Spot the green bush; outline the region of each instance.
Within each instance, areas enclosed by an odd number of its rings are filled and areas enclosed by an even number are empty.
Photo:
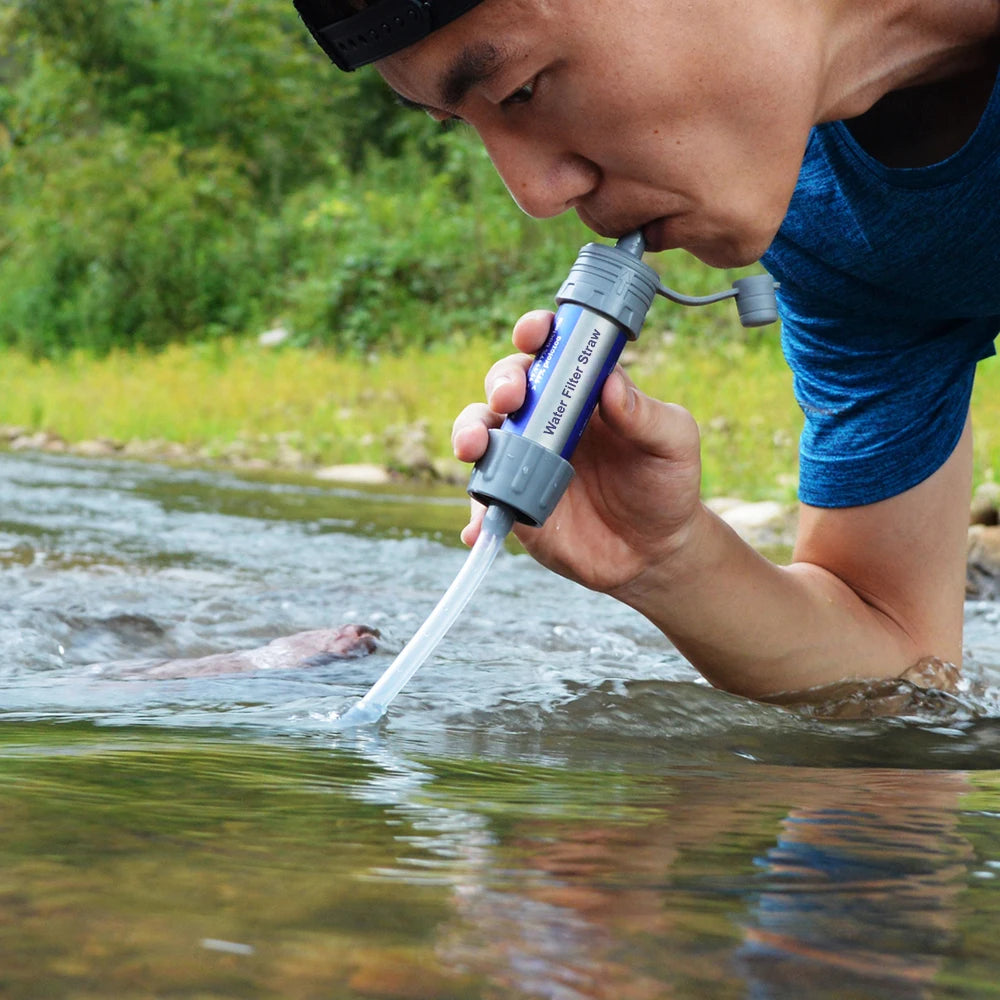
[[[52,354],[77,346],[101,352],[113,346],[159,345],[216,330],[241,330],[254,318],[260,296],[262,260],[268,253],[258,243],[249,185],[225,148],[187,150],[168,137],[137,139],[128,129],[108,124],[95,134],[49,142],[4,169],[0,189],[4,193],[3,230],[8,242],[0,261],[0,285],[4,307],[0,315],[0,340],[37,354]]]
[[[474,137],[448,135],[430,158],[410,148],[395,159],[370,154],[366,169],[357,175],[342,167],[332,184],[310,188],[287,202],[288,224],[295,231],[295,277],[288,289],[287,318],[303,339],[348,349],[395,348],[410,343],[422,344],[468,333],[507,332],[513,318],[528,307],[552,305],[553,296],[586,232],[580,223],[569,217],[542,226],[524,216],[513,204]]]
[[[474,136],[461,130],[446,136],[427,116],[400,109],[371,68],[347,76],[332,69],[285,1],[241,0],[9,0],[0,10],[0,342],[45,355],[80,347],[93,351],[250,332],[277,320],[291,327],[299,341],[360,352],[492,332],[505,336],[513,319],[527,308],[549,305],[579,246],[591,236],[574,217],[534,223],[514,206]],[[693,293],[716,288],[720,279],[684,258],[678,287]],[[725,332],[736,327],[719,313],[699,322]],[[669,324],[682,332],[693,322],[676,309]]]

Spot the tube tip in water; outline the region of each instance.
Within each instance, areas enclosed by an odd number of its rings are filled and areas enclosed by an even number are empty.
[[[458,575],[425,621],[363,698],[340,717],[331,717],[337,728],[342,729],[372,725],[380,719],[393,699],[435,648],[467,603],[490,567],[514,521],[514,511],[504,504],[491,504],[486,513],[481,533]]]
[[[366,703],[362,700],[356,703],[340,716],[335,715],[331,717],[337,729],[350,729],[373,725],[379,721],[385,713],[387,706],[373,703]]]

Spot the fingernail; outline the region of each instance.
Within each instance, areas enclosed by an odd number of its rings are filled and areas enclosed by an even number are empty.
[[[512,377],[508,374],[498,374],[492,381],[489,390],[489,396],[492,396],[498,388],[512,382]]]
[[[624,392],[623,403],[623,409],[626,413],[630,413],[635,410],[637,402],[637,397],[635,387],[621,370],[615,373],[620,381]]]
[[[626,391],[625,406],[626,412],[632,413],[637,408],[638,396],[635,387],[628,383],[626,383]]]

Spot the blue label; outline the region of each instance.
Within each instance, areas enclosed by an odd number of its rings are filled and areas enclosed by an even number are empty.
[[[528,370],[525,403],[505,421],[504,428],[538,443],[568,460],[596,406],[605,380],[617,362],[626,341],[626,335],[604,316],[575,304],[564,304],[558,309],[548,341]]]

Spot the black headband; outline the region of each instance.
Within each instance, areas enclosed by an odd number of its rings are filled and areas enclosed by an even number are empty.
[[[317,9],[325,6],[308,0],[294,0],[296,10],[322,49],[341,70],[350,71],[396,52],[417,42],[478,4],[482,0],[376,0],[369,7],[328,24],[323,23],[328,17],[320,15]]]

